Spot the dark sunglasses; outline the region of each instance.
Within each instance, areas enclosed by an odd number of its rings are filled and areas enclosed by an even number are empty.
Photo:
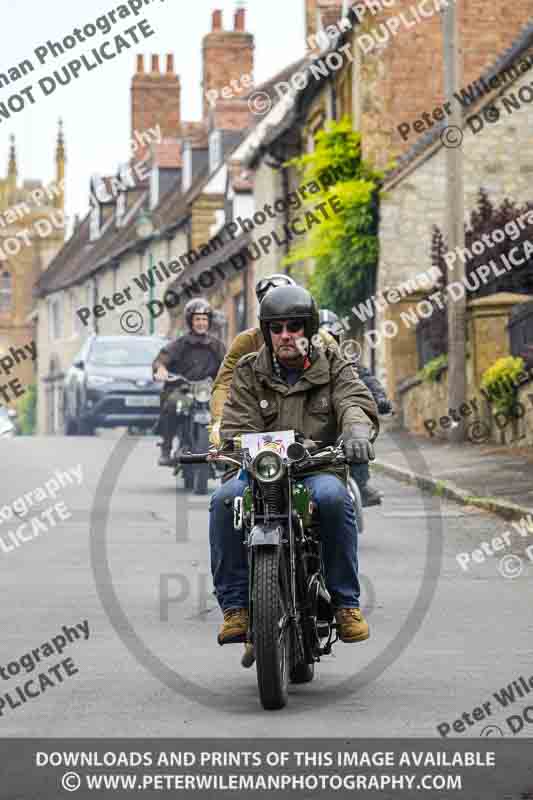
[[[285,327],[289,333],[295,333],[304,328],[304,321],[296,319],[295,320],[291,320],[284,324],[280,322],[273,322],[269,323],[271,332],[277,335],[282,333]]]

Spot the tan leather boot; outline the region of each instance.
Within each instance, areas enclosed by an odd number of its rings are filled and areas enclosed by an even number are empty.
[[[218,635],[218,643],[222,645],[230,643],[239,643],[245,641],[248,628],[249,615],[247,609],[240,608],[236,609],[228,609],[224,611],[224,621]]]
[[[369,627],[360,610],[356,608],[339,608],[335,613],[337,625],[337,630],[340,640],[346,643],[353,643],[363,641],[369,638]]]

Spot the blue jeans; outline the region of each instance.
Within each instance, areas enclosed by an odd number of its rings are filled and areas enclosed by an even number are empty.
[[[368,462],[363,463],[354,463],[350,465],[350,473],[351,477],[355,480],[358,485],[359,489],[362,491],[370,479],[369,466]]]
[[[318,474],[301,479],[302,483],[310,489],[314,500],[318,505],[321,522],[322,555],[326,585],[332,597],[334,607],[348,607],[359,608],[360,588],[358,578],[358,563],[357,552],[358,532],[352,504],[344,484],[334,475]],[[243,542],[243,532],[233,528],[233,499],[242,494],[247,482],[236,477],[219,487],[211,497],[209,531],[212,575],[218,601],[222,610],[248,607],[248,566],[247,549]]]

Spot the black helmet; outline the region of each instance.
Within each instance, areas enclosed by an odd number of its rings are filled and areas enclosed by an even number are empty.
[[[209,322],[209,328],[211,328],[213,316],[213,312],[209,303],[204,298],[192,298],[186,305],[184,310],[186,323],[190,331],[192,331],[192,319],[193,315],[207,315]]]
[[[320,309],[319,316],[319,327],[324,329],[334,337],[339,343],[342,330],[342,326],[336,313],[326,309]]]
[[[319,314],[317,305],[311,294],[304,288],[297,286],[280,286],[270,290],[261,303],[259,317],[261,330],[266,343],[271,352],[272,346],[268,322],[277,320],[294,319],[302,319],[304,323],[304,335],[308,339],[310,350],[312,337],[318,332],[319,324]]]
[[[270,289],[282,286],[295,286],[297,285],[294,280],[287,275],[281,273],[277,273],[264,277],[258,281],[255,289],[258,302],[261,303],[266,294]]]

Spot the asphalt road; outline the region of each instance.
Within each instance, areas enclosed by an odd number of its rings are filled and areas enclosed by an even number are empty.
[[[504,709],[492,695],[515,679],[532,677],[533,565],[523,553],[533,540],[513,532],[509,547],[464,571],[457,562],[456,553],[468,553],[512,527],[497,517],[423,495],[416,489],[379,476],[374,480],[385,493],[385,505],[366,512],[366,530],[360,540],[360,571],[371,635],[369,642],[353,645],[337,644],[333,655],[319,663],[314,683],[292,688],[287,710],[265,713],[259,704],[254,671],[240,668],[241,645],[219,648],[215,637],[221,617],[211,592],[207,527],[207,498],[188,496],[167,469],[157,468],[154,439],[106,436],[90,438],[22,438],[0,442],[3,506],[49,482],[57,469],[65,472],[81,465],[82,483],[64,478],[54,500],[32,497],[32,509],[17,503],[20,520],[0,520],[1,645],[0,726],[3,736],[295,736],[350,736],[357,737],[438,736],[437,726],[469,714],[460,737],[499,734],[490,724],[512,737],[506,718],[533,704],[533,689]],[[41,657],[40,665],[10,666],[15,675],[6,673],[7,665],[61,634],[61,628],[88,622],[89,639],[82,633],[60,653]],[[59,678],[59,670],[34,698],[16,705],[16,689],[44,669],[70,657]],[[8,533],[37,515],[42,522],[36,539],[24,528],[26,541],[15,547]],[[522,555],[522,575],[504,578],[498,569],[502,555]],[[59,502],[66,520],[43,521],[40,512]],[[490,712],[476,722],[469,713],[489,700]],[[533,735],[533,724],[525,724],[519,735]],[[508,569],[517,572],[516,558]]]

